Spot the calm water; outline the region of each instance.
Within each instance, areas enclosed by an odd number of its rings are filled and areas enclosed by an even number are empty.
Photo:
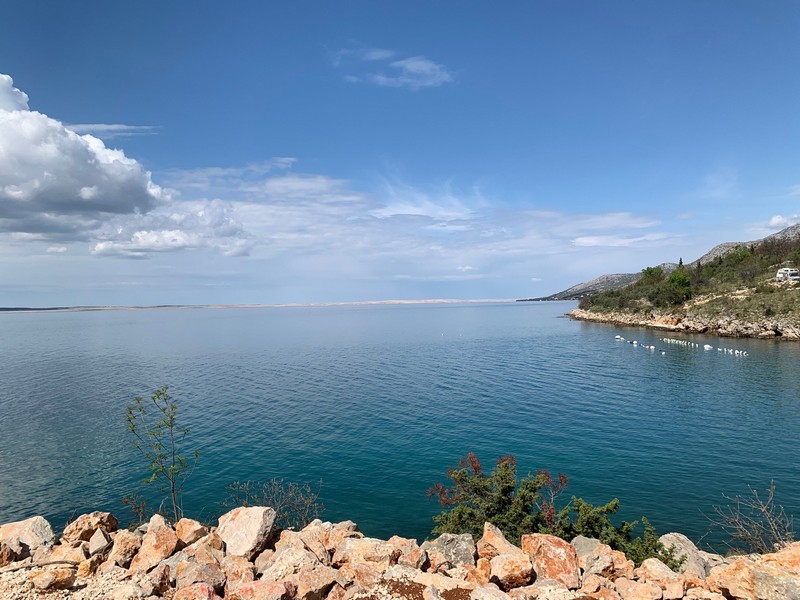
[[[574,306],[569,303],[512,303],[508,304],[198,310],[0,315],[0,523],[42,513],[60,528],[71,513],[103,508],[130,519],[119,499],[133,491],[153,496],[140,482],[147,474],[145,461],[137,455],[124,421],[125,407],[134,398],[168,383],[191,432],[187,442],[203,454],[185,490],[186,513],[208,519],[216,516],[227,485],[234,480],[282,477],[297,481],[321,481],[327,520],[354,519],[368,535],[426,537],[438,507],[424,492],[468,451],[475,451],[487,465],[503,454],[516,454],[521,472],[547,468],[570,476],[569,492],[599,504],[619,496],[624,519],[648,515],[659,531],[679,530],[696,539],[709,531],[705,513],[726,494],[746,493],[748,484],[764,489],[774,478],[781,502],[800,515],[800,470],[797,450],[800,427],[800,344],[690,337],[697,342],[748,350],[750,357],[740,357],[667,346],[658,340],[666,334],[569,321],[558,317]],[[613,340],[617,332],[668,351],[666,357]]]

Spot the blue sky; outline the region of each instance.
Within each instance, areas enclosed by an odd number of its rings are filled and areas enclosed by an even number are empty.
[[[510,298],[546,295],[604,273],[634,271],[666,261],[693,260],[718,242],[756,239],[800,221],[800,4],[792,1],[434,2],[53,2],[5,0],[0,6],[0,176],[0,305],[267,303],[440,298]]]

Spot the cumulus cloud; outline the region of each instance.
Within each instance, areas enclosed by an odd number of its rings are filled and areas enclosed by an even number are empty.
[[[122,151],[108,148],[97,138],[90,135],[79,135],[56,120],[27,109],[27,97],[13,86],[11,78],[5,75],[0,78],[0,192],[0,233],[30,234],[36,238],[67,241],[88,240],[109,219],[119,215],[147,213],[169,199],[169,192],[152,182],[151,174],[136,161],[125,156]]]
[[[793,225],[800,223],[800,215],[795,214],[795,215],[788,216],[776,215],[770,218],[766,226],[768,230],[781,230]]]

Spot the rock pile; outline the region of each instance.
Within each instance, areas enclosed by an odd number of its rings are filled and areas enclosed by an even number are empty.
[[[58,543],[47,520],[37,517],[0,526],[0,599],[25,600],[37,598],[187,600],[385,600],[403,598],[414,600],[735,600],[800,600],[800,542],[773,554],[726,558],[698,550],[687,537],[670,533],[660,539],[686,558],[678,573],[656,559],[647,559],[637,568],[625,555],[596,540],[579,536],[570,543],[546,534],[523,535],[520,548],[506,540],[500,530],[486,522],[482,537],[475,543],[470,535],[446,534],[422,544],[396,536],[386,540],[365,537],[350,520],[336,524],[315,520],[300,531],[275,529],[275,511],[266,507],[242,507],[221,516],[217,527],[208,528],[191,519],[182,519],[173,527],[158,514],[136,531],[117,530],[117,520],[109,513],[96,512],[81,516],[67,527]]]

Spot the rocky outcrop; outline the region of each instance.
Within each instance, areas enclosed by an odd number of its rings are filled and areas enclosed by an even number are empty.
[[[677,332],[698,333],[728,337],[760,338],[790,340],[800,340],[800,323],[784,318],[770,318],[752,322],[735,319],[730,316],[709,317],[686,314],[660,313],[653,311],[637,313],[575,309],[568,313],[569,317],[578,320],[606,323],[622,326],[644,327]]]
[[[41,518],[4,526],[7,566],[0,568],[0,598],[23,600],[47,597],[122,600],[170,598],[176,600],[381,600],[385,599],[440,600],[800,600],[800,541],[772,554],[743,556],[731,560],[701,551],[686,537],[676,533],[662,536],[661,541],[685,559],[678,573],[656,559],[647,559],[637,568],[625,555],[594,539],[577,536],[571,543],[545,534],[523,535],[520,548],[507,540],[499,529],[488,523],[476,544],[470,536],[446,534],[423,544],[396,536],[387,541],[364,537],[352,522],[334,524],[316,520],[300,531],[286,530],[274,535],[271,509],[252,507],[259,510],[235,510],[222,518],[218,527],[206,528],[198,523],[182,521],[174,528],[160,516],[153,517],[144,531],[109,531],[85,514],[71,532],[54,545]],[[28,549],[34,544],[34,555],[21,557],[20,533]]]

